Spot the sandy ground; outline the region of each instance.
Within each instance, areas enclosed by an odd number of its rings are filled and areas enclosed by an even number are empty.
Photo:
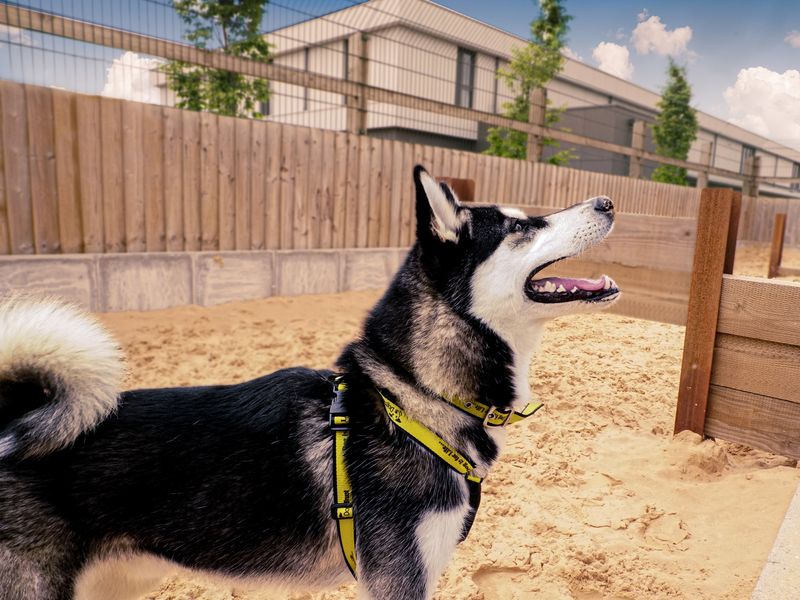
[[[740,446],[684,433],[673,439],[672,432],[684,328],[609,315],[567,317],[552,323],[530,374],[531,388],[547,405],[537,416],[510,429],[506,452],[485,483],[483,504],[469,539],[463,543],[439,584],[436,600],[576,599],[748,599],[800,478],[795,462]],[[329,366],[342,345],[356,333],[361,319],[379,294],[350,293],[234,303],[214,308],[191,307],[146,313],[114,313],[101,317],[121,341],[129,358],[131,387],[235,382],[290,365]],[[251,591],[173,576],[145,598],[152,600],[276,600],[348,600],[356,597],[353,584],[324,593]],[[767,252],[758,246],[739,250],[736,272],[758,276],[765,272]],[[784,262],[800,266],[800,251],[790,251]]]

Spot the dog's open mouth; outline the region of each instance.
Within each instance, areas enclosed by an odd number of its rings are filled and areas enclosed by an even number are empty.
[[[614,281],[606,275],[602,275],[599,279],[589,279],[554,277],[535,278],[536,273],[553,263],[549,263],[532,271],[527,280],[525,287],[525,293],[531,301],[542,303],[561,303],[575,301],[587,301],[591,302],[600,301],[617,295],[619,290]]]

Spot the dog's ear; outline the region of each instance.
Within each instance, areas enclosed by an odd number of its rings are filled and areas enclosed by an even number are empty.
[[[460,232],[463,222],[458,213],[459,203],[451,189],[445,184],[439,184],[421,165],[417,165],[414,170],[414,176],[416,191],[417,236],[421,242],[432,238],[445,242],[458,242]]]

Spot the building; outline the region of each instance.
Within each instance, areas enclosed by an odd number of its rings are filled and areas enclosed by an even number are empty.
[[[509,63],[513,49],[528,41],[428,0],[371,0],[363,3],[270,32],[267,37],[274,46],[274,62],[307,71],[353,80],[354,42],[366,47],[365,82],[371,85],[488,112],[503,113],[503,104],[511,99],[510,91],[496,73]],[[634,120],[654,121],[660,95],[568,57],[562,72],[548,85],[548,98],[554,105],[567,107],[559,124],[574,133],[622,145],[631,145]],[[800,177],[800,152],[707,114],[698,111],[699,133],[687,159],[692,162],[710,161],[711,166],[744,173],[748,158],[756,155],[760,160],[760,175],[779,177]],[[479,122],[431,114],[426,111],[369,101],[365,123],[370,135],[480,152],[485,146],[486,125]],[[265,111],[274,121],[341,130],[346,128],[347,108],[344,96],[277,82],[272,82],[273,96]],[[576,147],[579,158],[569,163],[572,167],[618,174],[628,174],[628,157],[597,149]],[[800,198],[799,186],[762,184],[760,194]],[[710,176],[710,185],[741,186],[741,180]],[[648,127],[645,149],[654,150]],[[645,174],[654,166],[645,164]]]

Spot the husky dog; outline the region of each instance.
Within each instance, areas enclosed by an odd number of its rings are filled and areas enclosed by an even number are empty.
[[[12,297],[0,303],[0,597],[5,600],[127,600],[152,590],[163,576],[176,571],[216,577],[246,587],[330,586],[351,580],[330,508],[334,502],[334,450],[329,419],[333,394],[332,371],[291,368],[236,385],[118,391],[123,366],[115,342],[90,317],[59,303]],[[545,217],[529,217],[514,208],[461,205],[450,190],[419,166],[415,168],[417,239],[405,262],[365,322],[361,335],[344,349],[336,365],[348,384],[342,400],[352,427],[343,452],[352,490],[358,579],[364,597],[383,600],[430,599],[439,576],[474,518],[477,502],[467,480],[397,427],[385,410],[382,394],[473,462],[475,475],[485,477],[503,445],[504,431],[450,404],[445,398],[473,399],[501,413],[529,403],[528,369],[548,318],[605,308],[620,295],[611,279],[535,278],[541,269],[603,240],[611,230],[614,217],[612,200],[600,196]]]

